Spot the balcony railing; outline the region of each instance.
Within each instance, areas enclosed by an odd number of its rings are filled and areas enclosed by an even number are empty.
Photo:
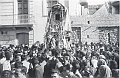
[[[1,15],[0,18],[0,25],[16,25],[29,24],[33,24],[33,15],[27,14],[23,14],[21,15]]]

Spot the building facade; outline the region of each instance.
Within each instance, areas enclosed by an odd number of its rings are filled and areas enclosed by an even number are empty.
[[[75,31],[75,27],[77,31],[78,29],[78,28],[82,29],[78,31],[80,31],[79,33],[81,34],[81,37],[79,38],[80,42],[86,43],[85,42],[89,43],[93,42],[95,43],[102,42],[106,44],[108,44],[115,43],[119,41],[119,25],[120,27],[119,20],[120,16],[119,11],[119,7],[118,9],[119,3],[118,5],[119,1],[115,2],[117,1],[113,2],[111,2],[111,5],[108,3],[103,4],[102,6],[100,5],[95,6],[94,4],[94,6],[92,5],[93,6],[88,5],[88,8],[89,14],[85,16],[84,15],[78,16],[71,16],[71,19],[72,27]],[[97,10],[95,9],[96,7],[97,9]],[[115,7],[113,6],[116,5]],[[79,32],[77,32],[75,32],[77,33]]]
[[[31,0],[0,0],[0,44],[3,45],[9,46],[7,45],[12,44],[18,45],[16,44],[29,44],[30,46],[30,43],[33,44],[33,33],[30,32],[33,30],[32,16],[32,12],[31,14],[32,10],[30,9],[31,7]]]
[[[47,21],[47,18],[48,12],[52,6],[53,5],[59,2],[60,3],[64,4],[68,9],[69,7],[69,1],[67,0],[0,0],[0,43],[1,45],[18,44],[27,44],[31,45],[37,41],[43,42],[44,41],[45,29]]]
[[[18,44],[27,44],[31,45],[37,41],[43,42],[44,41],[45,29],[47,21],[47,18],[48,12],[51,6],[59,2],[60,3],[66,7],[69,11],[70,19],[71,17],[72,30],[78,34],[79,42],[84,42],[88,41],[89,42],[93,41],[95,42],[99,42],[99,36],[98,34],[100,33],[99,30],[101,31],[101,27],[110,27],[117,27],[118,29],[119,25],[118,21],[119,19],[119,13],[118,9],[120,9],[115,5],[119,5],[118,3],[114,2],[108,3],[110,4],[105,4],[99,7],[92,9],[89,7],[84,6],[83,7],[84,1],[82,5],[80,5],[80,0],[0,0],[0,44],[3,45],[7,45],[18,42]],[[88,3],[84,2],[86,3],[85,5]],[[90,8],[91,10],[91,11],[89,10]],[[90,31],[93,30],[93,32]],[[91,12],[91,16],[90,14]]]

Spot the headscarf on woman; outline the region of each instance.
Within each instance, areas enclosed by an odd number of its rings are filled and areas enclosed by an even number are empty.
[[[117,78],[119,78],[119,69],[113,69],[112,72],[112,77]]]
[[[106,61],[103,59],[99,59],[97,64],[98,68],[97,66],[97,71],[96,71],[94,76],[96,76],[94,77],[98,76],[99,72],[99,67],[102,65],[106,65],[107,67]]]
[[[92,64],[94,68],[97,68],[97,65],[98,61],[96,56],[93,56],[91,60],[91,64]]]
[[[104,59],[105,61],[106,57],[104,55],[100,55],[99,57],[100,59]]]
[[[112,72],[112,77],[117,78],[119,78],[119,71],[117,63],[115,60],[111,60],[110,62],[110,66],[109,66]]]
[[[98,65],[98,69],[101,65],[107,65],[105,60],[103,59],[99,59],[97,65]]]
[[[101,65],[99,69],[99,76],[102,78],[108,78],[112,77],[112,73],[110,68],[106,65]]]
[[[110,66],[109,66],[111,70],[113,69],[117,69],[118,67],[117,62],[115,60],[111,60],[110,62]]]

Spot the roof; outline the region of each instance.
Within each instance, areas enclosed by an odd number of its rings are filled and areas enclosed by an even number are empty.
[[[94,6],[93,6],[90,8],[94,7],[92,8],[100,7],[95,13],[91,15],[81,16],[71,16],[70,18],[72,22],[72,25],[71,23],[72,27],[77,26],[75,27],[82,26],[99,26],[97,27],[104,26],[119,26],[120,24],[119,22],[120,14],[113,14],[109,13],[108,9],[106,4],[103,5],[101,6],[102,5]]]
[[[99,4],[101,5],[88,5],[88,8],[99,8],[104,4]]]
[[[88,5],[89,13],[90,15],[94,14],[97,10],[103,6],[103,4],[99,4],[101,5]]]
[[[103,15],[95,15],[83,16],[85,17],[81,16],[71,16],[70,18],[72,22],[72,24],[70,25],[75,26],[119,26],[120,23],[119,22],[120,15],[114,14],[105,14],[105,16],[103,12]],[[89,20],[89,25],[88,23]]]
[[[114,6],[117,7],[115,6],[119,7],[120,3],[120,1],[114,1],[110,3],[113,5],[111,6]]]

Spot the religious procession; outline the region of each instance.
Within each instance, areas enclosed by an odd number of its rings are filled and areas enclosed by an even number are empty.
[[[109,1],[102,4],[96,5],[90,4],[89,0],[76,0],[75,2],[71,0],[12,0],[0,0],[0,78],[119,78],[119,25],[120,27],[119,20],[120,15],[119,12],[119,1]],[[43,41],[39,39],[43,37]],[[10,8],[8,11],[8,7]]]

